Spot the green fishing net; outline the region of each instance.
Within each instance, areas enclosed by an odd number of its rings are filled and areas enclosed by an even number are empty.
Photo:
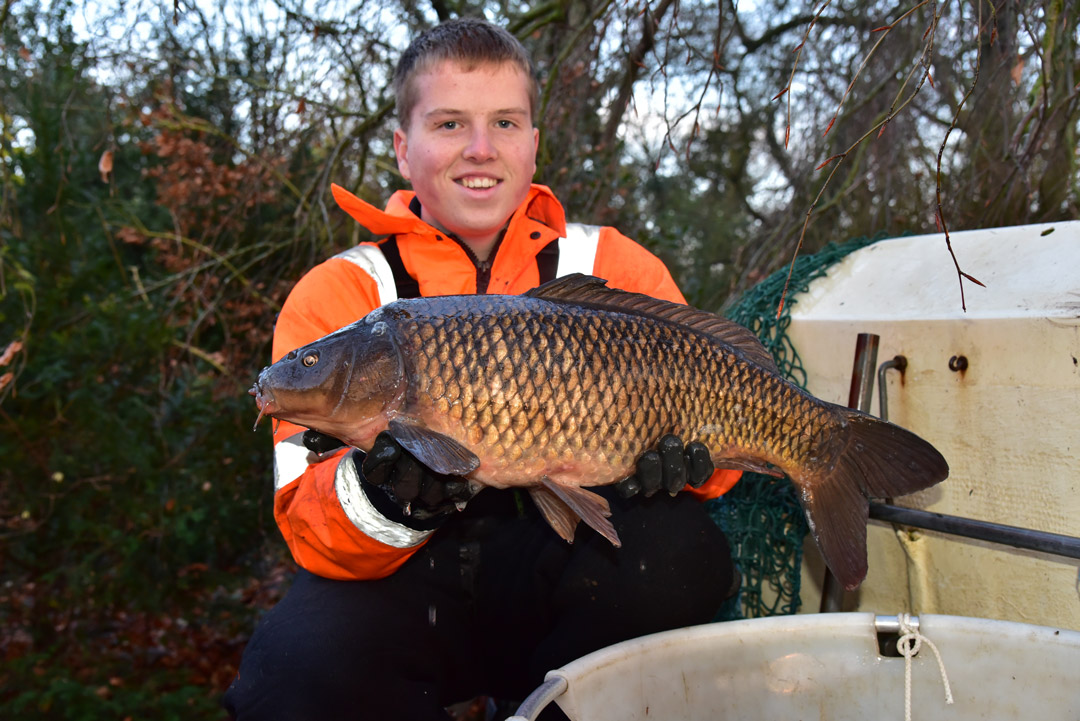
[[[721,609],[718,620],[731,620],[797,613],[800,606],[802,546],[808,527],[791,480],[752,473],[746,473],[730,491],[707,505],[710,514],[728,537],[736,565],[742,575],[741,591]],[[852,252],[889,236],[880,234],[870,238],[862,237],[838,244],[830,244],[816,254],[799,256],[794,263],[783,309],[778,317],[777,310],[788,274],[787,268],[776,272],[746,292],[727,313],[728,318],[754,331],[774,357],[781,374],[805,388],[806,374],[797,352],[787,336],[791,309],[813,281],[826,274],[829,268]]]

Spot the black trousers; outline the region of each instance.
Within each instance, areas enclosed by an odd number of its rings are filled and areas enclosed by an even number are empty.
[[[732,592],[734,573],[727,541],[696,500],[686,494],[621,500],[604,488],[623,547],[618,549],[582,523],[573,544],[567,544],[545,523],[526,494],[486,489],[463,512],[455,514],[400,570],[386,579],[357,582],[330,581],[300,570],[286,597],[263,617],[245,650],[238,676],[225,695],[224,706],[239,721],[360,719],[412,721],[447,721],[445,706],[480,695],[520,701],[542,682],[545,673],[589,652],[620,641],[663,630],[712,621],[721,604]],[[562,714],[546,711],[542,718],[558,718]]]

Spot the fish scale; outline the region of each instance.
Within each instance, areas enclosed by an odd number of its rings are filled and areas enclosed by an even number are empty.
[[[424,464],[440,473],[464,476],[476,485],[528,488],[547,521],[568,541],[580,519],[618,545],[607,502],[588,487],[613,483],[633,473],[637,460],[666,434],[706,444],[716,466],[789,476],[796,486],[813,535],[831,569],[846,587],[855,588],[866,574],[866,525],[870,495],[898,496],[924,489],[948,476],[948,464],[930,444],[901,427],[816,398],[781,377],[759,340],[743,327],[693,308],[607,288],[600,279],[570,275],[519,296],[463,296],[401,300],[376,310],[356,323],[293,352],[262,372],[252,391],[262,413],[305,425],[366,450],[385,429]]]
[[[714,447],[753,446],[774,466],[824,454],[811,446],[834,442],[834,436],[822,431],[837,419],[813,400],[771,374],[739,360],[735,354],[703,343],[697,334],[657,319],[612,313],[584,313],[574,308],[525,306],[496,296],[480,297],[465,313],[420,313],[401,324],[399,334],[405,341],[406,374],[416,380],[409,403],[413,408],[429,408],[448,419],[442,430],[459,441],[477,445],[496,462],[517,462],[538,446],[543,460],[602,464],[628,476],[637,458],[667,432]],[[780,416],[763,410],[794,406],[797,412]],[[462,422],[456,430],[450,420]]]

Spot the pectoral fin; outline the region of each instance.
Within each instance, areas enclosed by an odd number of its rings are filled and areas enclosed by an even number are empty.
[[[621,547],[621,542],[614,527],[608,519],[610,515],[610,507],[606,499],[591,491],[575,486],[562,485],[546,477],[541,480],[541,486],[530,489],[531,496],[544,517],[558,534],[568,542],[572,542],[578,521],[582,520],[617,547]]]
[[[413,454],[420,462],[437,473],[463,476],[476,469],[480,464],[479,458],[473,453],[455,440],[443,434],[431,430],[412,421],[398,418],[390,421],[388,429],[392,437],[403,447]]]

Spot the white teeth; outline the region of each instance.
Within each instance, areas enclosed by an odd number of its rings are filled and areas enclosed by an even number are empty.
[[[497,180],[490,178],[464,178],[459,182],[466,187],[472,189],[481,189],[494,187],[498,182]]]

